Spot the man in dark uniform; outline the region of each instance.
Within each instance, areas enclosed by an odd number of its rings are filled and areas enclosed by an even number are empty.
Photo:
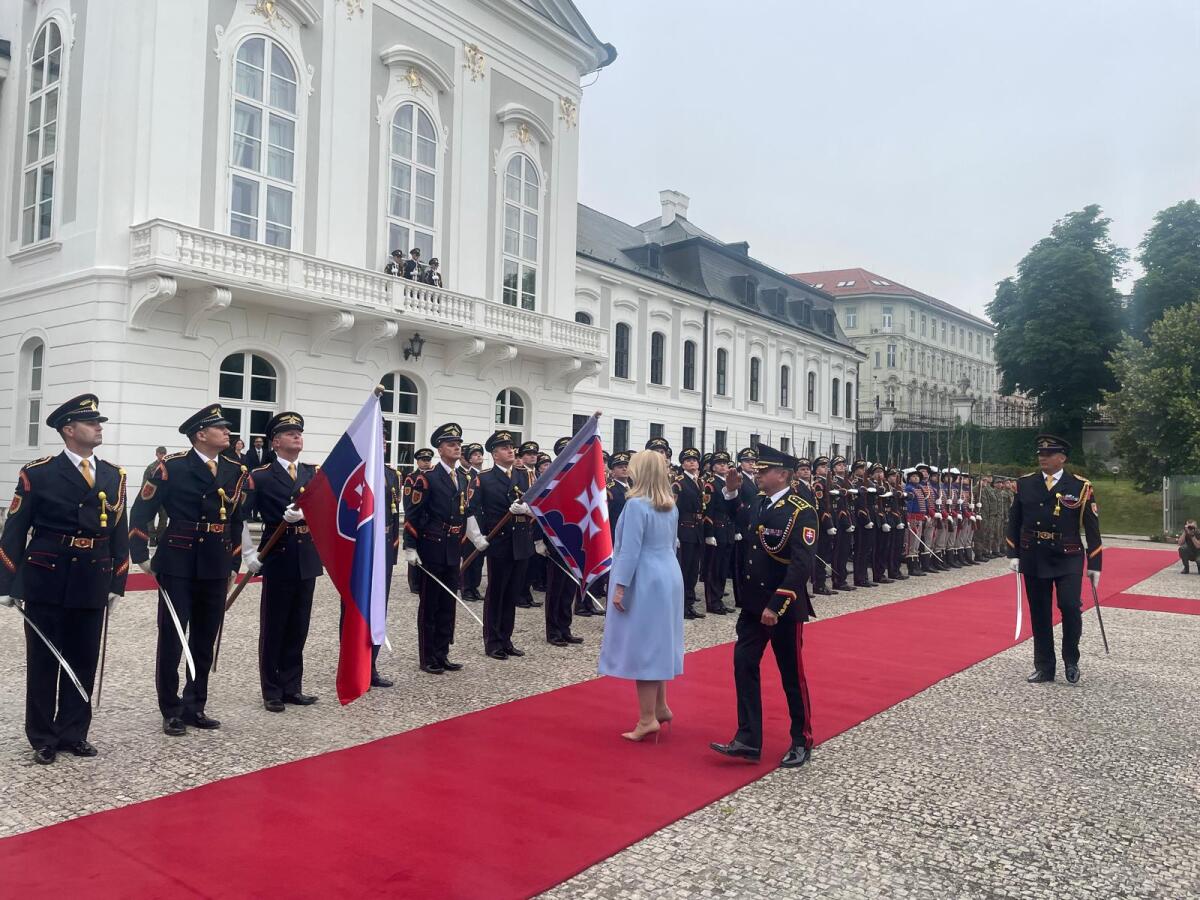
[[[669,444],[665,438],[659,437],[651,437],[645,444],[644,449],[649,450],[653,450],[663,456],[669,466],[672,455],[672,451]]]
[[[865,485],[868,498],[867,503],[873,517],[874,525],[872,530],[874,547],[869,559],[872,578],[876,584],[892,583],[888,574],[891,550],[892,525],[891,494],[884,478],[885,468],[881,463],[876,462],[869,467]]]
[[[482,597],[479,592],[485,560],[484,554],[480,553],[463,572],[463,599],[470,601],[482,601]],[[463,451],[463,458],[466,464],[466,473],[472,482],[481,475],[485,449],[479,443],[471,443],[464,446]]]
[[[518,608],[539,608],[544,604],[533,597],[533,589],[544,593],[548,588],[548,562],[539,554],[538,559],[542,560],[540,564],[536,561],[527,567],[526,574],[521,596],[517,604]],[[543,455],[537,442],[530,440],[521,444],[517,450],[516,479],[524,479],[520,483],[522,495],[536,479]]]
[[[870,567],[874,561],[876,521],[876,513],[874,500],[878,491],[866,477],[867,463],[862,460],[857,460],[853,463],[850,489],[855,526],[853,554],[854,583],[856,587],[873,587],[877,585],[870,579]]]
[[[493,467],[473,477],[470,506],[471,517],[467,519],[467,536],[487,562],[488,582],[484,597],[483,638],[485,654],[497,660],[523,656],[524,652],[513,646],[512,637],[515,624],[515,609],[526,581],[526,567],[534,555],[533,526],[530,511],[521,498],[527,485],[523,471],[515,467],[514,441],[510,431],[499,429],[487,438],[485,445],[493,460]],[[507,516],[508,522],[488,540],[486,536]]]
[[[219,404],[208,405],[191,416],[178,429],[191,441],[192,449],[167,456],[142,489],[130,512],[130,558],[145,572],[156,575],[159,586],[156,686],[164,733],[174,737],[185,734],[187,725],[206,730],[220,728],[220,721],[205,714],[214,643],[224,617],[224,604],[229,581],[240,565],[246,468],[223,455],[230,442],[230,425]],[[167,602],[167,593],[179,623],[188,635],[188,644],[195,666],[195,679],[188,675],[182,697],[178,690],[182,644]],[[151,562],[147,545],[147,529],[160,508],[165,509],[169,522]]]
[[[886,562],[886,570],[891,580],[907,580],[908,576],[902,573],[901,566],[904,556],[907,533],[906,510],[906,501],[900,471],[895,468],[889,468],[886,472],[886,490],[881,496],[887,511],[887,522],[889,535]]]
[[[426,472],[418,472],[404,489],[405,522],[403,543],[406,563],[426,569],[419,577],[418,642],[421,671],[435,675],[461,670],[463,665],[448,659],[449,647],[453,643],[457,598],[455,593],[460,585],[461,544],[467,521],[470,484],[457,465],[461,455],[462,431],[457,423],[447,423],[434,430],[431,440],[439,454],[439,461]]]
[[[1054,681],[1056,665],[1053,638],[1052,601],[1056,598],[1063,625],[1062,654],[1067,682],[1074,684],[1079,681],[1079,642],[1082,630],[1081,580],[1085,570],[1094,587],[1099,587],[1102,553],[1097,501],[1091,483],[1063,469],[1071,448],[1066,440],[1045,433],[1036,437],[1039,471],[1020,477],[1009,516],[1006,545],[1011,570],[1023,575],[1033,633],[1035,671],[1026,679],[1032,683]]]
[[[833,503],[835,532],[832,565],[833,569],[832,584],[835,591],[854,591],[855,587],[847,583],[847,563],[850,557],[851,541],[855,531],[852,504],[855,495],[850,493],[853,488],[846,474],[846,459],[841,456],[836,456],[831,460],[830,495]]]
[[[385,559],[386,568],[385,579],[385,619],[389,601],[394,570],[398,562],[400,542],[400,512],[402,497],[400,472],[392,466],[385,463],[383,467],[388,506],[387,511],[387,545]],[[378,672],[377,661],[380,651],[380,645],[372,645],[371,687],[388,688],[393,687],[393,681],[383,676]],[[410,590],[417,594],[416,581],[416,571],[411,565],[407,569]],[[340,614],[344,615],[344,607]]]
[[[737,698],[738,731],[729,744],[713,743],[710,747],[723,755],[759,761],[763,740],[760,671],[761,658],[768,643],[772,646],[789,708],[791,723],[791,745],[780,766],[791,768],[802,766],[810,759],[812,746],[811,712],[802,660],[802,624],[814,614],[807,591],[818,522],[816,509],[788,486],[797,460],[763,444],[758,445],[758,494],[752,503],[746,565],[738,601],[740,609],[734,653],[734,669]],[[731,500],[739,495],[741,473],[730,473],[723,496]]]
[[[724,615],[732,611],[723,601],[726,584],[731,572],[737,525],[735,520],[738,504],[736,500],[726,501],[722,495],[731,460],[726,451],[715,451],[710,458],[712,473],[703,480],[704,502],[704,538],[703,577],[706,612]]]
[[[837,533],[834,496],[831,492],[831,480],[829,472],[829,457],[819,455],[813,462],[813,471],[812,490],[819,521],[813,576],[814,594],[831,595],[835,593],[827,584],[827,574],[832,574],[831,562],[834,558],[835,539]]]
[[[750,504],[758,493],[756,481],[757,467],[757,453],[754,448],[746,447],[738,451],[736,459],[738,470],[743,474],[736,511],[734,517],[735,529],[732,562],[732,583],[735,600],[740,587],[740,573],[744,571],[745,555],[747,545],[744,539],[748,534]]]
[[[95,394],[83,394],[63,404],[47,416],[46,425],[58,431],[66,447],[61,454],[32,461],[21,469],[0,540],[0,608],[23,600],[23,612],[54,645],[70,665],[88,694],[92,694],[106,607],[112,610],[124,592],[129,563],[124,470],[98,458],[93,451],[102,444],[102,425],[108,419],[100,415]],[[51,652],[27,623],[26,630],[26,734],[38,764],[51,764],[60,750],[83,758],[98,755],[87,739],[92,713]]]
[[[695,610],[696,588],[700,570],[700,562],[704,539],[704,498],[698,475],[700,460],[700,452],[693,448],[685,448],[680,452],[679,459],[683,472],[672,480],[678,514],[677,538],[679,545],[677,553],[682,572],[684,597],[684,619],[704,618],[704,614]]]
[[[304,419],[298,412],[281,412],[272,417],[264,431],[273,453],[273,461],[251,471],[247,480],[245,508],[257,512],[264,526],[257,549],[245,523],[242,528],[242,558],[251,573],[262,573],[259,655],[260,682],[265,710],[283,713],[287,704],[306,706],[316,702],[317,697],[303,693],[303,651],[308,636],[315,583],[324,570],[301,511],[292,505],[317,472],[316,466],[297,461],[303,446]],[[263,552],[277,530],[282,527],[284,532],[268,553]]]

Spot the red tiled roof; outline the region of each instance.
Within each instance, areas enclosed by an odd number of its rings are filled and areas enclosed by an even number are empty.
[[[793,273],[791,277],[811,285],[836,297],[849,297],[884,294],[911,296],[925,301],[938,308],[955,314],[987,327],[993,327],[988,321],[939,299],[862,268],[850,268],[802,273]]]

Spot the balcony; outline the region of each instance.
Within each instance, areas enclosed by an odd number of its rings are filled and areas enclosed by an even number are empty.
[[[309,316],[314,354],[333,336],[352,330],[359,357],[372,345],[396,336],[401,327],[419,329],[427,338],[452,345],[448,356],[454,365],[471,358],[499,363],[520,355],[559,359],[564,379],[593,373],[605,355],[606,341],[603,329],[447,290],[155,218],[132,227],[129,274],[136,282],[131,300],[129,326],[143,330],[157,309],[182,294],[184,301],[183,334],[193,337],[205,318],[229,306],[234,298]]]

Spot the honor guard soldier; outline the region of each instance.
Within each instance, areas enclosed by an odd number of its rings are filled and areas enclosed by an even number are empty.
[[[1035,437],[1040,471],[1020,477],[1008,521],[1007,544],[1011,570],[1023,575],[1033,632],[1035,671],[1026,679],[1032,683],[1054,681],[1056,666],[1053,635],[1052,604],[1056,597],[1063,625],[1062,654],[1067,682],[1078,683],[1079,640],[1082,632],[1081,579],[1085,570],[1094,587],[1099,587],[1102,553],[1097,501],[1091,483],[1063,469],[1071,447],[1066,440],[1045,433]]]
[[[425,570],[419,572],[418,639],[420,666],[425,673],[438,675],[462,669],[462,664],[450,661],[448,655],[454,636],[457,594],[460,583],[461,545],[467,521],[470,484],[456,464],[461,456],[462,430],[456,423],[447,423],[434,430],[431,440],[438,452],[439,461],[428,470],[416,473],[404,490],[405,525],[403,542],[406,562]]]
[[[479,593],[485,561],[485,554],[479,553],[463,573],[463,600],[478,602],[484,598]],[[478,443],[465,444],[463,451],[463,460],[465,464],[465,471],[469,479],[473,481],[481,475],[485,450],[484,446]]]
[[[846,473],[846,459],[842,456],[835,456],[831,461],[830,494],[832,498],[834,512],[835,538],[832,563],[833,569],[832,586],[835,591],[854,591],[855,587],[846,582],[847,564],[850,557],[852,537],[855,531],[853,512],[854,489]]]
[[[105,615],[124,593],[128,569],[125,471],[97,457],[94,450],[102,444],[102,425],[108,419],[100,414],[95,394],[81,394],[56,409],[46,419],[47,426],[57,430],[66,447],[59,455],[35,460],[22,467],[0,539],[0,607],[23,601],[22,611],[69,664],[90,697],[93,688]],[[38,764],[51,764],[60,750],[81,757],[94,757],[98,752],[87,740],[93,710],[60,669],[59,660],[28,623],[26,627],[26,734]]]
[[[219,728],[221,722],[205,714],[215,639],[222,624],[227,585],[240,566],[244,490],[248,471],[222,454],[230,444],[230,423],[217,403],[193,413],[178,429],[191,441],[192,449],[166,456],[143,487],[130,512],[130,558],[145,572],[155,574],[159,584],[156,687],[164,734],[182,736],[188,725],[205,730]],[[168,523],[151,561],[148,553],[147,530],[160,508],[166,511]],[[180,697],[178,670],[182,651],[180,632],[186,632],[190,653],[196,667],[194,680],[190,672]]]
[[[888,523],[890,527],[889,551],[887,560],[889,577],[893,580],[907,580],[908,575],[903,574],[901,567],[904,557],[907,534],[906,502],[901,472],[897,469],[891,468],[886,471],[887,490],[884,496],[888,511]]]
[[[535,600],[532,593],[534,589],[543,592],[547,590],[548,581],[547,574],[549,565],[543,557],[539,555],[532,565],[527,567],[526,579],[520,600],[517,604],[518,608],[537,608],[543,605],[541,601]],[[539,443],[533,440],[522,443],[517,450],[517,462],[518,474],[526,480],[522,488],[522,492],[535,481],[544,455],[548,463],[549,456],[541,452]]]
[[[868,467],[865,484],[867,496],[867,505],[873,520],[870,542],[874,545],[868,548],[867,556],[870,566],[870,572],[875,584],[886,584],[892,582],[888,575],[888,565],[891,547],[891,529],[889,507],[890,496],[884,477],[885,466],[877,462]]]
[[[679,460],[683,472],[672,481],[678,513],[677,539],[679,543],[678,556],[682,572],[684,591],[684,619],[704,618],[704,614],[695,610],[696,588],[700,570],[701,555],[704,544],[704,498],[698,475],[700,460],[700,452],[692,447],[680,451]]]
[[[926,556],[920,542],[927,517],[927,510],[924,491],[921,485],[921,473],[916,467],[902,470],[905,481],[904,494],[906,528],[905,532],[904,553],[909,575],[923,577],[927,574],[927,566],[921,565]]]
[[[609,476],[606,482],[606,494],[610,532],[615,547],[617,521],[623,511],[629,486],[628,468],[631,457],[630,451],[618,451],[607,458]],[[596,609],[591,605],[576,609],[576,615],[606,615],[604,608]],[[599,596],[606,597],[608,593],[608,573],[595,583]]]
[[[833,572],[829,562],[833,559],[837,532],[835,498],[831,491],[832,481],[829,471],[829,457],[822,455],[813,460],[813,471],[812,490],[819,521],[813,578],[814,594],[831,595],[835,593],[827,584],[826,579]]]
[[[670,465],[670,460],[673,454],[670,446],[666,439],[661,437],[652,437],[646,441],[644,449],[648,450],[652,450],[662,455],[667,462],[668,466]]]
[[[734,547],[732,565],[732,580],[735,599],[740,588],[740,574],[744,569],[746,544],[743,537],[748,533],[750,503],[757,494],[758,490],[755,479],[757,472],[757,452],[754,448],[746,447],[738,451],[736,459],[737,467],[742,474],[740,492],[737,509],[734,518],[736,529],[734,536]]]
[[[730,575],[735,542],[734,537],[737,532],[736,516],[738,504],[736,500],[725,500],[722,493],[731,462],[729,454],[724,451],[717,451],[710,455],[711,474],[703,480],[704,502],[704,551],[702,567],[706,612],[725,615],[732,611],[723,601],[727,581]]]
[[[551,542],[543,538],[539,542],[538,554],[544,554],[547,562],[546,570],[545,621],[547,643],[560,647],[583,642],[582,638],[571,634],[572,608],[580,609],[592,602],[583,592],[571,573],[568,566]],[[570,437],[559,437],[553,446],[555,456],[560,455],[570,441]]]
[[[791,717],[790,747],[780,765],[789,768],[802,766],[809,760],[813,743],[808,693],[802,660],[802,624],[814,615],[807,589],[818,527],[816,509],[788,486],[797,460],[763,444],[758,445],[758,493],[751,502],[746,564],[737,601],[740,608],[734,654],[734,669],[737,698],[738,731],[730,744],[711,743],[711,748],[724,755],[759,761],[763,740],[760,671],[761,658],[768,643],[772,646]],[[742,475],[732,472],[722,493],[728,500],[738,497]]]
[[[416,451],[414,455],[415,468],[401,479],[400,490],[400,502],[402,504],[403,488],[411,486],[411,481],[418,473],[427,472],[432,468],[434,453],[431,448],[421,448]],[[406,565],[406,575],[409,589],[414,595],[419,593],[419,573],[415,566]],[[397,523],[401,516],[396,515]]]
[[[876,523],[875,501],[878,491],[866,477],[867,461],[857,460],[853,463],[850,493],[852,497],[852,506],[855,525],[853,555],[854,585],[858,587],[873,587],[877,585],[871,581],[870,568],[874,561]]]
[[[317,471],[317,466],[297,461],[303,449],[304,418],[297,412],[281,412],[272,417],[265,428],[265,437],[273,453],[273,461],[251,471],[247,480],[245,510],[256,512],[264,525],[258,547],[253,544],[247,523],[242,526],[242,558],[250,572],[261,572],[259,667],[264,708],[271,712],[284,712],[286,704],[306,706],[316,702],[317,697],[303,693],[303,653],[308,634],[316,579],[324,570],[304,519],[304,513],[293,505]],[[280,527],[283,533],[269,550],[265,548]]]
[[[525,655],[512,642],[515,620],[515,610],[527,580],[527,567],[534,554],[533,524],[530,512],[522,499],[528,485],[524,470],[515,467],[514,438],[509,431],[500,429],[487,438],[485,445],[493,460],[492,467],[476,475],[472,482],[469,518],[466,523],[468,539],[486,560],[488,571],[488,582],[483,601],[483,640],[485,653],[493,659],[502,660]],[[486,536],[507,516],[507,521],[490,539]]]

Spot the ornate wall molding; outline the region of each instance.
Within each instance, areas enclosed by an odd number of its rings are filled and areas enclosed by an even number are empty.
[[[485,381],[493,371],[502,365],[515,359],[518,354],[518,349],[515,345],[507,344],[497,344],[492,346],[480,356],[480,362],[477,377],[478,381]]]
[[[320,357],[331,339],[352,329],[356,323],[353,314],[343,311],[334,311],[327,313],[311,316],[309,320],[310,328],[310,341],[309,356]]]
[[[477,82],[485,76],[486,56],[477,44],[468,42],[464,44],[464,54],[465,60],[463,68],[467,71],[469,79],[473,82]]]
[[[362,363],[366,362],[371,350],[379,344],[395,338],[399,329],[398,323],[390,320],[377,320],[359,325],[356,329],[355,351],[354,356],[356,362]]]
[[[486,342],[478,338],[467,338],[453,343],[449,346],[444,371],[447,376],[452,376],[462,371],[465,363],[482,355],[486,348]]]
[[[129,327],[134,330],[146,330],[154,313],[166,303],[176,296],[178,289],[177,281],[172,277],[156,274],[140,280],[132,286],[130,294],[130,313],[128,321]]]
[[[190,339],[196,339],[203,324],[216,314],[228,308],[232,298],[230,288],[211,286],[207,288],[186,292],[186,317],[181,336]]]

